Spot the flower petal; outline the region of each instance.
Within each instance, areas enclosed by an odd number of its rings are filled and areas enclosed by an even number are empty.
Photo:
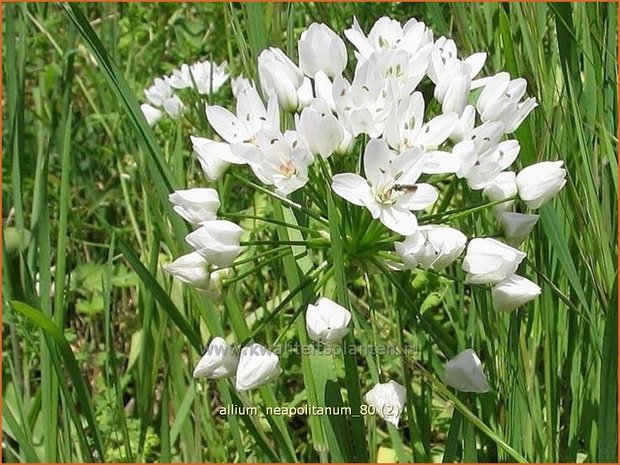
[[[352,173],[344,173],[335,175],[332,180],[332,188],[336,194],[355,205],[361,206],[365,206],[374,202],[372,191],[366,180],[360,176]]]
[[[364,157],[364,170],[367,178],[374,185],[378,184],[383,176],[387,171],[389,167],[391,159],[391,154],[386,142],[380,139],[371,139],[366,146]]]
[[[415,192],[405,193],[397,199],[396,204],[400,208],[417,211],[424,209],[433,204],[438,199],[438,190],[430,184],[420,183],[415,185]]]
[[[393,206],[388,206],[381,209],[379,219],[386,227],[395,232],[402,235],[407,236],[414,234],[417,229],[418,225],[416,216],[412,212]]]
[[[251,137],[244,126],[235,115],[225,108],[218,106],[208,106],[206,110],[206,115],[210,124],[217,133],[227,142],[231,144],[236,143],[242,143]]]

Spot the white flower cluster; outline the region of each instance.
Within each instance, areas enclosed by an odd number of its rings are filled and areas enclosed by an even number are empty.
[[[512,135],[537,105],[535,98],[526,96],[526,81],[503,72],[489,77],[478,77],[486,61],[486,52],[461,57],[453,40],[442,37],[435,39],[432,31],[423,23],[413,19],[404,24],[383,16],[366,35],[356,21],[343,33],[355,48],[354,72],[350,80],[345,77],[348,58],[346,43],[325,24],[311,24],[298,41],[298,64],[277,47],[264,50],[258,58],[258,85],[240,77],[232,82],[236,103],[234,112],[221,106],[207,105],[206,118],[219,139],[190,136],[194,151],[208,180],[217,180],[231,164],[248,166],[260,181],[285,197],[308,183],[310,167],[316,158],[351,153],[354,147],[363,146],[362,172],[336,173],[331,180],[332,191],[350,203],[364,208],[390,231],[405,237],[394,245],[400,269],[422,268],[440,270],[452,265],[467,247],[462,266],[469,284],[491,285],[494,309],[509,312],[523,305],[542,293],[539,285],[515,273],[527,254],[517,249],[533,229],[539,216],[514,211],[517,198],[530,209],[540,208],[564,187],[566,174],[562,161],[536,163],[516,173],[511,168],[519,156],[520,144]],[[180,279],[204,290],[211,286],[207,263],[220,269],[230,266],[240,250],[241,228],[229,222],[215,219],[220,200],[213,189],[191,189],[170,195],[177,213],[200,228],[186,236],[196,251],[177,260],[166,269]],[[461,232],[445,224],[419,225],[415,213],[433,206],[440,196],[436,174],[443,182],[461,182],[476,191],[482,191],[501,225],[505,242],[490,238],[468,238]],[[240,359],[206,352],[196,368],[195,376],[218,377],[235,375],[237,390],[253,389],[279,375],[278,357],[260,345],[265,357],[258,359],[248,353],[255,345],[243,348]],[[336,344],[346,335],[351,317],[349,310],[324,297],[306,310],[306,325],[309,337],[324,344]],[[446,363],[444,379],[448,385],[466,392],[487,392],[489,386],[477,354],[469,348]],[[208,69],[210,87],[200,86],[192,66],[175,71],[170,77],[160,79],[145,93],[153,105],[174,109],[172,89],[195,84],[199,91],[214,89],[229,77],[214,78],[213,64]],[[375,386],[364,398],[387,421],[397,426],[405,397],[405,388],[393,381]],[[215,339],[211,346],[227,344],[221,339]],[[424,96],[432,94],[436,102],[426,102]]]
[[[174,69],[170,75],[155,78],[153,84],[143,91],[149,103],[142,104],[140,108],[147,122],[151,126],[155,125],[163,116],[164,112],[174,119],[179,119],[183,112],[184,105],[180,98],[175,94],[176,90],[190,88],[196,91],[201,95],[217,92],[228,79],[227,63],[216,64],[207,60],[194,63],[192,65],[182,64],[180,68]]]

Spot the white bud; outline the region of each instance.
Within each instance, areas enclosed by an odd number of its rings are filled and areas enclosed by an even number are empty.
[[[506,278],[514,273],[521,262],[526,256],[526,254],[506,244],[491,238],[475,238],[470,241],[462,267],[467,272],[466,281],[473,284],[483,284],[496,283]]]
[[[539,219],[539,215],[507,212],[502,212],[499,217],[504,233],[504,237],[508,243],[515,247],[517,247],[524,242],[533,229]]]
[[[211,342],[196,366],[193,373],[194,378],[210,378],[214,379],[228,377],[234,374],[239,360],[232,347],[221,337],[215,337]]]
[[[564,161],[558,161],[552,162],[548,161],[538,163],[528,166],[520,171],[516,178],[516,182],[520,198],[525,202],[527,206],[534,209],[538,208],[547,202],[552,198],[563,188],[566,183],[566,170],[562,168]]]
[[[146,120],[148,125],[152,127],[160,120],[163,115],[162,111],[148,104],[141,104],[140,108]]]
[[[534,299],[541,294],[541,288],[535,283],[518,275],[514,274],[494,285],[492,292],[493,308],[498,311],[509,312],[517,308]]]
[[[185,190],[178,190],[169,195],[169,200],[173,205],[174,211],[187,221],[193,224],[198,224],[205,221],[215,219],[220,205],[219,197],[217,191],[211,188],[194,188]]]
[[[256,388],[276,378],[282,371],[279,365],[279,357],[260,344],[255,343],[242,349],[236,375],[236,389],[239,391],[244,391]]]
[[[298,97],[297,92],[303,82],[303,74],[299,68],[286,56],[282,50],[275,48],[270,48],[263,51],[258,58],[258,72],[261,85],[264,94],[269,94],[272,90],[276,94],[278,102],[284,110],[293,111],[297,109],[298,105]]]
[[[421,227],[412,235],[406,237],[404,241],[395,243],[395,248],[396,252],[404,263],[406,268],[411,269],[420,266],[437,270],[442,269],[453,263],[464,250],[467,238],[464,234],[453,228],[443,225],[426,225]]]
[[[459,391],[466,392],[484,393],[489,391],[490,389],[486,376],[483,371],[482,363],[473,349],[466,349],[458,354],[444,365],[444,379],[445,383]]]
[[[330,344],[338,343],[349,331],[348,325],[351,319],[351,313],[345,308],[328,298],[323,297],[319,299],[316,305],[308,305],[306,313],[306,327],[310,338],[315,341]]]
[[[323,158],[327,158],[338,149],[343,140],[344,131],[338,119],[333,115],[326,102],[318,98],[313,100],[311,104],[302,111],[296,128],[299,134],[304,141],[309,150],[315,155],[320,154]]]
[[[366,403],[374,408],[376,414],[394,426],[398,428],[400,417],[404,409],[406,397],[406,388],[393,380],[386,383],[380,383],[374,386],[364,397]]]
[[[165,266],[164,265],[164,270],[182,282],[189,284],[199,289],[205,289],[209,284],[208,262],[199,254],[194,252],[181,256],[171,263]]]
[[[241,250],[239,243],[241,236],[244,232],[242,228],[232,222],[224,220],[210,220],[202,223],[200,228],[187,235],[186,240],[194,249],[208,261],[219,268],[224,268],[230,266]]]
[[[319,71],[323,71],[327,76],[332,78],[342,73],[347,63],[347,52],[346,47],[342,39],[332,30],[324,24],[313,23],[307,30],[302,33],[301,38],[298,43],[299,64],[304,73],[309,76],[313,76]]]

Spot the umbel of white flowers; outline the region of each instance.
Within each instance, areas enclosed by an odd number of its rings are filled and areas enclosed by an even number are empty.
[[[153,127],[163,116],[164,112],[174,119],[180,118],[184,109],[184,104],[176,94],[177,90],[190,88],[203,95],[217,92],[228,79],[227,65],[225,61],[218,65],[209,61],[199,61],[191,65],[183,64],[168,75],[156,78],[151,86],[144,90],[144,94],[149,103],[145,103],[140,106],[142,112],[148,124]]]
[[[215,137],[189,136],[193,151],[208,181],[217,181],[231,165],[247,165],[258,180],[281,196],[290,195],[310,182],[311,166],[319,156],[324,159],[346,154],[362,143],[362,157],[355,172],[333,174],[331,189],[345,201],[368,210],[372,218],[403,239],[393,243],[399,261],[392,270],[420,268],[440,270],[453,265],[468,246],[462,265],[468,284],[490,286],[494,309],[507,313],[526,304],[541,293],[540,286],[516,273],[526,254],[518,249],[534,229],[539,216],[522,208],[534,210],[549,202],[566,184],[566,171],[562,161],[544,161],[519,169],[520,144],[511,136],[537,106],[536,98],[527,96],[526,80],[504,72],[482,77],[487,53],[476,53],[463,58],[453,40],[435,36],[425,24],[412,18],[404,24],[387,17],[378,19],[367,34],[356,21],[343,33],[354,48],[354,63],[348,63],[347,43],[325,24],[311,24],[298,41],[298,63],[278,48],[265,49],[258,58],[258,79],[254,83],[240,76],[231,81],[235,108],[206,104],[206,117]],[[219,197],[212,188],[195,188],[176,191],[169,196],[175,212],[196,228],[185,239],[194,250],[164,268],[181,281],[216,295],[223,276],[241,252],[242,229],[230,221],[218,219]],[[501,238],[475,237],[468,242],[464,233],[444,224],[418,226],[418,212],[436,207],[441,185],[459,180],[491,201]],[[179,119],[185,108],[179,94],[190,88],[201,94],[216,92],[229,78],[225,63],[199,62],[181,66],[169,75],[157,78],[145,91],[146,103],[141,107],[148,124],[153,125],[165,114]],[[336,344],[349,330],[350,312],[325,297],[306,309],[306,328],[311,339]],[[277,355],[256,344],[243,348],[235,373],[237,390],[252,389],[274,378],[280,371]],[[469,348],[446,364],[446,383],[458,389],[475,392],[489,390],[478,356]],[[394,382],[378,385],[365,396],[368,403],[379,406],[404,404],[404,388]],[[206,354],[198,375],[232,374],[224,361]],[[431,87],[434,102],[426,100],[419,87],[422,82]],[[387,421],[397,425],[399,416],[383,415]],[[344,77],[347,65],[353,71],[351,80]]]

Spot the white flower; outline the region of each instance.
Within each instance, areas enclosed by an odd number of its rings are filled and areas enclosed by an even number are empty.
[[[420,92],[415,92],[401,100],[388,117],[386,125],[385,136],[390,147],[398,151],[403,151],[413,147],[420,147],[428,156],[423,173],[434,174],[456,172],[460,165],[457,158],[448,153],[436,150],[448,139],[458,121],[458,116],[454,113],[442,114],[434,118],[427,123],[423,121],[425,106],[424,98]]]
[[[366,37],[355,17],[351,28],[345,31],[345,36],[358,49],[355,53],[358,63],[362,64],[375,52],[380,52],[384,50],[395,51],[407,51],[409,61],[423,74],[426,70],[433,42],[433,32],[423,24],[412,17],[403,27],[399,22],[388,17],[382,17],[377,20]]]
[[[169,83],[165,80],[161,78],[155,78],[153,85],[146,89],[144,91],[146,97],[153,106],[159,107],[163,106],[165,100],[173,96],[173,91]]]
[[[211,188],[194,188],[186,190],[178,190],[169,195],[169,200],[173,205],[173,210],[183,218],[189,222],[196,225],[204,221],[215,219],[220,203],[218,194],[216,190]]]
[[[466,349],[458,354],[444,365],[444,379],[445,383],[459,391],[465,392],[484,393],[489,391],[490,387],[482,367],[482,363],[473,349]]]
[[[314,305],[308,305],[306,313],[306,327],[309,336],[312,340],[329,344],[334,344],[339,342],[349,331],[348,325],[351,319],[351,313],[345,308],[328,298],[323,297]]]
[[[193,252],[177,258],[174,262],[164,266],[164,270],[182,282],[189,284],[198,289],[204,289],[208,287],[209,281],[208,263],[201,255],[196,252]]]
[[[228,377],[234,374],[238,364],[239,360],[232,347],[221,337],[215,337],[211,342],[196,366],[193,373],[193,378],[207,378],[214,379]]]
[[[470,79],[473,79],[481,70],[486,60],[486,52],[475,53],[462,60],[458,59],[458,53],[455,42],[451,39],[442,36],[434,42],[427,73],[430,79],[436,84],[446,73],[446,69],[459,62],[467,65]]]
[[[218,65],[207,60],[208,61],[196,62],[190,66],[190,71],[197,90],[199,94],[203,95],[217,92],[228,79],[229,75],[227,72],[227,62],[225,61]]]
[[[398,428],[400,417],[404,409],[406,397],[406,387],[392,380],[386,383],[380,383],[374,386],[364,397],[365,402],[370,406],[374,408],[376,414],[394,426]]]
[[[253,344],[242,349],[236,374],[236,389],[239,391],[244,391],[256,388],[276,378],[282,371],[279,365],[279,357],[275,354],[263,346],[257,343]]]
[[[310,151],[315,155],[320,155],[324,158],[328,158],[331,154],[337,150],[343,141],[344,133],[343,129],[339,121],[332,113],[326,102],[319,98],[315,98],[309,106],[303,109],[296,124],[296,129]]]
[[[245,162],[231,153],[230,144],[221,142],[214,141],[210,139],[193,136],[189,136],[192,143],[193,150],[207,179],[213,181],[219,179],[231,163],[242,164]]]
[[[183,103],[178,96],[174,95],[172,97],[168,98],[163,101],[163,107],[166,112],[170,117],[174,119],[178,119],[182,114],[184,107]]]
[[[476,190],[482,189],[488,187],[495,181],[502,171],[509,167],[516,159],[520,150],[520,146],[517,140],[506,140],[494,145],[488,147],[483,150],[479,151],[475,164],[472,166],[464,174],[470,188]],[[507,177],[502,181],[508,181]]]
[[[312,103],[314,98],[312,82],[308,77],[304,77],[302,84],[297,91],[298,106],[297,110],[299,111],[302,110]]]
[[[149,126],[154,126],[161,118],[164,114],[158,109],[151,105],[147,104],[141,104],[140,108]]]
[[[161,78],[156,78],[153,85],[146,89],[144,91],[146,97],[153,106],[158,107],[162,107],[168,115],[175,119],[177,119],[182,113],[184,105],[179,98],[173,94],[173,89],[167,81]]]
[[[295,131],[286,131],[284,135],[276,130],[262,130],[255,137],[255,145],[234,146],[233,151],[248,163],[257,177],[265,184],[275,186],[277,192],[282,195],[287,195],[304,186],[308,181],[308,166],[313,162],[313,156]]]
[[[324,24],[312,23],[307,30],[303,32],[298,43],[299,66],[306,75],[312,77],[319,71],[323,71],[328,76],[332,78],[342,73],[346,66],[347,62],[347,52],[345,44],[342,40],[334,31]]]
[[[208,106],[206,110],[207,120],[220,137],[230,144],[252,144],[256,135],[260,130],[270,128],[278,129],[280,124],[278,102],[274,95],[270,97],[266,108],[254,86],[248,86],[239,91],[236,103],[236,115],[221,106]]]
[[[534,299],[541,294],[541,288],[533,282],[516,274],[514,274],[494,285],[492,289],[492,299],[494,309],[498,311],[509,312],[517,308]]]
[[[520,171],[517,175],[516,180],[519,196],[526,204],[529,207],[534,209],[540,207],[552,198],[563,188],[566,183],[566,171],[563,167],[563,161],[549,161],[538,163],[528,166]]]
[[[202,256],[208,261],[219,268],[224,268],[230,266],[241,250],[239,243],[241,236],[244,232],[242,228],[232,222],[224,220],[210,220],[202,223],[200,228],[190,233],[186,237],[186,241]]]
[[[181,89],[185,88],[192,87],[193,84],[189,66],[186,64],[182,64],[180,68],[173,70],[170,76],[165,77],[166,82],[172,87],[176,89]]]
[[[240,75],[232,79],[231,84],[231,88],[233,96],[237,98],[240,93],[247,88],[252,86],[251,81],[243,76],[244,75]]]
[[[526,256],[526,254],[506,244],[491,238],[475,238],[470,241],[462,267],[467,272],[466,281],[473,284],[493,284],[502,280],[515,273],[520,263]]]
[[[416,183],[422,172],[426,159],[425,154],[418,148],[406,151],[397,156],[389,150],[385,140],[373,139],[367,144],[364,156],[364,169],[367,180],[356,174],[350,173],[338,174],[333,177],[332,188],[340,196],[354,204],[367,207],[373,218],[378,219],[387,227],[395,232],[406,236],[414,233],[417,228],[417,220],[412,211],[424,209],[435,202],[438,196],[437,190],[429,184]]]
[[[492,183],[488,185],[484,188],[483,193],[487,198],[493,202],[507,199],[516,196],[517,192],[516,181],[516,176],[514,172],[507,171],[499,174]],[[507,201],[492,207],[493,211],[497,213],[508,210],[512,207],[514,201]]]
[[[525,93],[527,84],[524,78],[520,78],[511,80],[509,73],[503,72],[491,77],[484,79],[485,86],[478,98],[476,105],[477,110],[483,122],[490,121],[502,122],[504,125],[504,133],[511,133],[515,131],[529,114],[537,105],[536,98],[529,98],[522,102],[519,102]]]
[[[337,76],[333,83],[332,95],[336,106],[338,117],[348,131],[354,136],[365,133],[374,138],[379,137],[383,134],[388,114],[393,107],[394,97],[393,89],[386,87],[388,81],[385,76],[381,75],[376,59],[369,59],[357,68],[352,84],[341,76]]]
[[[262,51],[258,58],[258,68],[259,80],[264,94],[268,94],[273,91],[276,95],[281,106],[284,110],[293,111],[297,109],[298,105],[298,100],[297,91],[303,83],[303,74],[299,68],[290,60],[282,50],[272,47]]]
[[[425,268],[431,268],[437,270],[443,269],[455,261],[464,250],[467,239],[465,235],[456,229],[443,225],[426,225],[420,227],[413,235],[406,237],[404,241],[395,243],[395,248],[396,252],[402,260],[406,268],[413,269],[419,265]]]
[[[486,53],[476,53],[463,60],[458,59],[456,45],[453,40],[440,37],[435,43],[432,51],[427,73],[430,78],[435,84],[434,96],[442,105],[442,112],[455,112],[460,116],[465,108],[472,85],[472,80],[479,72],[483,66],[486,59]]]
[[[507,212],[502,212],[499,217],[504,233],[504,237],[508,243],[517,248],[526,239],[533,229],[539,219],[539,215]]]

